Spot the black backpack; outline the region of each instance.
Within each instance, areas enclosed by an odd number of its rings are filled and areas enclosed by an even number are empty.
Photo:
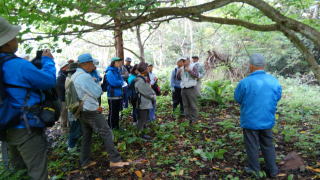
[[[104,76],[103,81],[101,85],[101,87],[103,91],[103,92],[107,92],[109,84],[107,78],[107,71],[106,71]]]
[[[136,79],[135,79],[129,84],[128,93],[128,97],[131,104],[136,104],[140,99],[140,93],[136,91],[135,87],[135,83],[137,78],[141,78],[144,80],[145,83],[146,81],[144,77],[139,75],[139,76],[136,77]]]
[[[58,95],[57,90],[56,88],[50,88],[52,89],[44,90],[38,90],[38,91],[41,96],[41,100],[44,94],[45,100],[40,103],[40,108],[38,114],[38,115],[40,119],[46,126],[47,127],[52,127],[59,119],[61,112],[61,102]],[[39,69],[43,68],[42,67],[41,58],[42,54],[37,52],[37,56],[36,58],[32,60],[32,63]]]

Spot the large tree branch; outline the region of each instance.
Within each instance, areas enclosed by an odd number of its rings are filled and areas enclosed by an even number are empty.
[[[317,47],[320,47],[320,32],[318,31],[314,28],[296,20],[287,17],[282,14],[277,10],[266,2],[262,0],[237,0],[237,2],[243,2],[252,6],[258,9],[266,16],[278,24],[280,24],[284,27],[286,27],[292,30],[300,33],[305,36],[309,39],[313,41]]]
[[[137,54],[137,53],[132,50],[125,47],[124,48],[124,49],[130,52],[139,59],[142,60],[142,59],[145,60]]]
[[[244,27],[251,30],[262,31],[275,31],[279,30],[279,28],[277,24],[263,25],[256,24],[241,20],[235,19],[223,18],[215,17],[211,17],[200,15],[194,15],[196,16],[188,17],[188,18],[194,21],[199,22],[211,22],[220,24],[235,25]]]
[[[295,35],[294,31],[288,29],[282,26],[281,25],[281,30],[286,37],[293,43],[304,56],[305,60],[307,61],[311,68],[314,73],[314,74],[320,84],[320,67],[315,58],[315,57],[310,51],[308,47],[306,47],[296,34]]]
[[[174,7],[160,8],[152,9],[145,11],[149,14],[142,16],[141,17],[122,26],[123,29],[127,29],[150,21],[164,17],[168,17],[173,16],[178,17],[176,16],[184,17],[193,16],[191,15],[199,14],[225,6],[233,2],[236,2],[236,0],[216,0],[210,2],[194,6],[186,7]],[[129,19],[126,20],[130,20],[130,17]]]
[[[71,31],[57,34],[43,33],[36,33],[39,34],[43,34],[43,36],[40,35],[34,38],[28,38],[20,40],[20,42],[31,41],[35,41],[47,38],[51,38],[61,36],[79,36],[77,35],[81,34],[97,31],[97,29],[92,28],[90,29],[83,30],[77,31]]]

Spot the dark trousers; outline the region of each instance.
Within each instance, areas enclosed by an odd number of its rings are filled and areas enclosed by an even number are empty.
[[[30,134],[26,129],[9,129],[7,132],[7,141],[9,145],[10,159],[13,165],[17,169],[27,169],[28,173],[32,180],[48,180],[47,159],[47,144],[46,137],[42,129],[32,129]]]
[[[81,128],[80,121],[76,120],[77,121],[69,121],[69,125],[70,129],[69,132],[68,145],[70,148],[74,148],[77,142],[77,141],[81,136]]]
[[[175,110],[180,104],[180,113],[183,114],[184,112],[183,103],[181,93],[181,88],[176,88],[175,86],[174,90],[175,89],[173,93],[172,94],[173,107],[173,111],[175,111]]]
[[[149,109],[149,117],[148,121],[151,122],[156,120],[156,102],[157,101],[153,102],[153,108],[151,109]]]
[[[133,104],[132,107],[133,107],[132,112],[133,122],[137,122],[138,116],[138,111],[136,107],[137,106]]]
[[[119,126],[120,112],[122,109],[122,99],[110,99],[108,100],[109,108],[108,123],[110,128],[113,129],[119,129]]]
[[[276,175],[278,173],[278,169],[275,161],[276,157],[275,148],[273,144],[273,138],[272,131],[271,129],[265,130],[255,130],[243,129],[244,138],[245,146],[247,154],[249,168],[254,171],[260,171],[259,156],[259,146],[261,150],[266,164],[266,169],[268,173],[272,175]]]
[[[150,110],[148,109],[138,109],[138,122],[137,126],[139,130],[143,130],[143,129],[147,122],[149,118],[149,114]]]
[[[91,146],[90,148],[92,141],[92,132],[98,133],[103,140],[105,149],[108,152],[109,156],[111,162],[117,162],[121,161],[121,158],[119,153],[116,149],[113,142],[113,134],[104,116],[97,111],[83,111],[80,115],[80,120],[83,137],[82,140],[80,156],[80,162],[82,166],[86,165],[90,160]]]

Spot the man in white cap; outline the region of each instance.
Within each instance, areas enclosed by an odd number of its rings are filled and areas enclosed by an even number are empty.
[[[42,68],[40,69],[37,68],[30,62],[14,55],[18,48],[18,42],[16,38],[21,28],[22,27],[12,25],[6,20],[0,17],[0,62],[1,86],[0,90],[3,94],[3,89],[5,89],[5,96],[0,99],[7,98],[12,107],[20,109],[24,109],[24,121],[20,117],[22,116],[16,116],[16,118],[10,119],[11,124],[4,129],[0,130],[1,133],[5,133],[4,137],[9,145],[10,159],[16,169],[26,169],[31,179],[36,180],[44,180],[48,179],[47,162],[47,148],[46,139],[44,131],[45,125],[31,110],[38,107],[41,102],[41,95],[38,93],[39,89],[43,90],[53,88],[56,86],[56,69],[53,57],[49,50],[44,51],[41,58]],[[11,109],[5,109],[3,101],[0,104],[0,111],[12,112]],[[3,115],[1,113],[0,118],[1,126],[3,120],[11,114]]]
[[[275,123],[275,118],[277,103],[281,98],[282,90],[281,86],[276,78],[264,71],[265,63],[264,57],[260,54],[253,54],[250,58],[250,70],[251,74],[247,77],[240,81],[235,91],[234,98],[241,105],[240,120],[240,124],[243,129],[244,139],[248,162],[248,167],[245,168],[246,172],[252,173],[258,175],[260,170],[259,157],[259,149],[261,149],[266,165],[266,171],[270,177],[275,177],[278,173],[278,169],[275,161],[276,159],[275,149],[273,142],[272,129]]]
[[[131,71],[133,67],[131,66],[132,60],[130,57],[128,57],[125,59],[125,63],[124,66],[128,72],[129,73],[131,73]]]
[[[198,102],[197,79],[199,78],[199,74],[196,68],[192,67],[190,64],[190,60],[191,59],[187,58],[184,61],[184,66],[179,69],[177,77],[181,80],[181,95],[183,103],[184,111],[184,116],[185,114],[187,120],[192,124],[193,124],[198,121]]]
[[[113,138],[113,134],[103,114],[98,111],[99,107],[98,99],[103,93],[101,86],[97,83],[95,81],[90,74],[92,72],[96,69],[93,57],[88,53],[79,56],[78,59],[79,68],[77,68],[76,72],[72,75],[71,79],[73,82],[78,96],[83,103],[82,110],[80,114],[80,119],[81,127],[83,135],[81,146],[80,159],[81,166],[85,167],[91,164],[90,160],[90,156],[92,139],[92,133],[95,132],[99,134],[103,140],[105,149],[108,152],[110,160],[110,167],[122,167],[130,164],[127,162],[122,162],[121,157],[119,153],[116,149],[114,145]]]

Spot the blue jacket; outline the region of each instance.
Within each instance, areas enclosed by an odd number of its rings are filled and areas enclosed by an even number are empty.
[[[52,58],[48,57],[42,57],[42,69],[38,69],[30,62],[21,58],[16,58],[4,63],[3,67],[4,79],[5,83],[28,88],[35,89],[39,89],[43,90],[53,88],[56,86],[56,71],[55,64]],[[27,91],[25,88],[6,88],[7,92],[9,96],[11,102],[13,106],[19,107],[23,107]],[[28,106],[32,106],[41,103],[41,97],[39,93],[35,90],[31,90],[29,99],[27,103]],[[36,118],[30,112],[27,116],[31,127],[44,127],[44,124]],[[22,122],[15,128],[25,128],[24,122]],[[0,53],[0,57],[6,56],[8,54]]]
[[[108,97],[122,97],[123,95],[122,85],[124,84],[124,81],[122,77],[121,76],[119,68],[109,66],[106,71],[106,75],[108,83],[107,92]]]
[[[135,80],[137,76],[133,74],[130,74],[130,75],[128,79],[128,85],[130,86],[131,83]]]
[[[234,96],[235,100],[241,105],[240,120],[241,127],[247,129],[257,130],[270,129],[274,126],[275,122],[275,115],[278,101],[281,99],[282,91],[281,85],[279,84],[278,80],[271,75],[266,73],[265,71],[260,70],[252,73],[247,77],[240,81],[235,91]]]

